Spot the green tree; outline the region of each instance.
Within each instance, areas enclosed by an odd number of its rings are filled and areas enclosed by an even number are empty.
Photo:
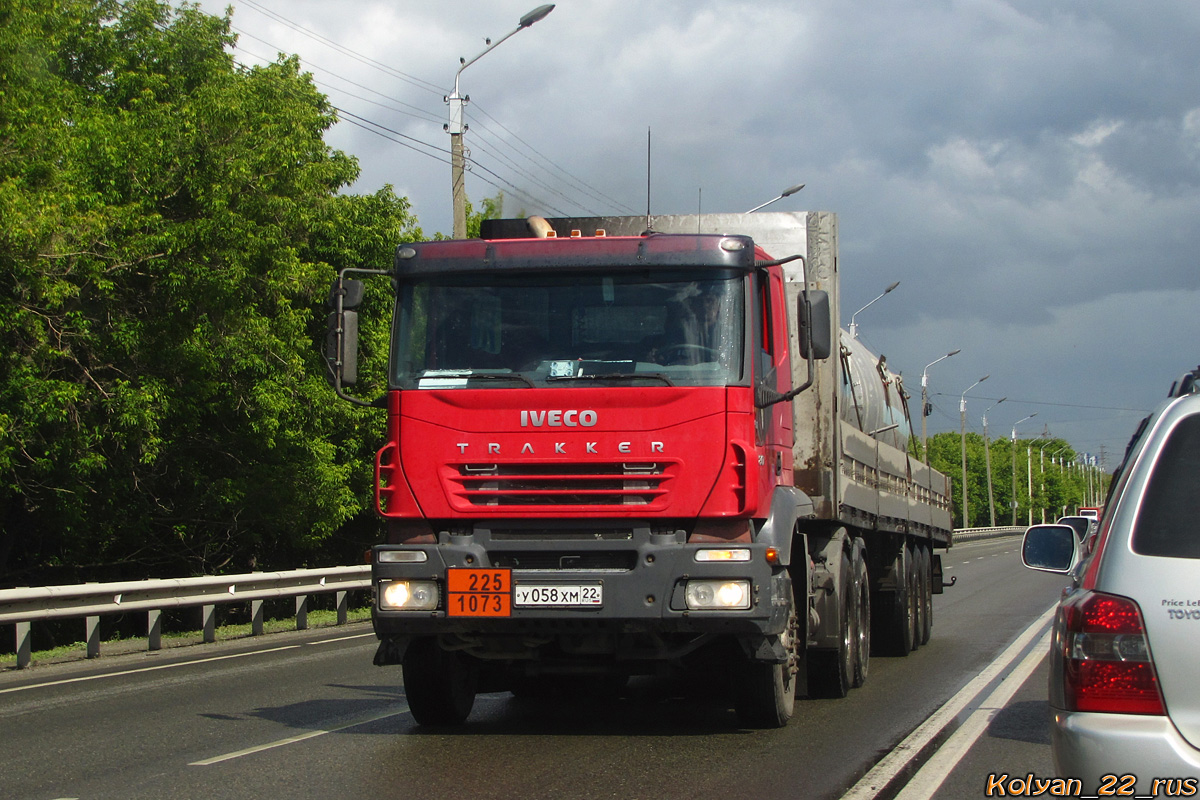
[[[187,4],[176,10],[158,0],[27,0],[0,12],[0,278],[0,359],[0,580],[11,583],[214,572],[256,566],[297,566],[323,555],[339,526],[369,508],[368,461],[379,424],[363,424],[366,412],[335,401],[324,382],[318,348],[328,283],[342,266],[387,266],[397,242],[421,237],[406,201],[387,188],[365,198],[337,194],[358,176],[357,162],[323,143],[335,113],[294,58],[247,70],[233,64],[229,19],[212,17]],[[386,332],[366,336],[378,365]]]

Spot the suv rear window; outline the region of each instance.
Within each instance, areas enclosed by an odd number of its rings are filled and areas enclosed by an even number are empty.
[[[1132,538],[1132,550],[1142,555],[1182,558],[1200,558],[1200,414],[1182,419],[1170,433],[1154,466],[1139,511]]]

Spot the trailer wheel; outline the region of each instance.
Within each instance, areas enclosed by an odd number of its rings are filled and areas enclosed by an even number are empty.
[[[866,561],[862,548],[855,548],[854,573],[855,578],[853,586],[858,598],[856,606],[857,620],[857,639],[852,685],[859,688],[865,684],[869,669],[871,641],[871,620],[870,585]]]
[[[911,549],[911,600],[914,606],[913,621],[912,650],[916,650],[922,643],[922,632],[925,626],[925,620],[927,608],[924,599],[925,593],[924,566],[924,560],[922,556],[922,548],[918,545],[914,545]]]
[[[740,652],[734,655],[733,684],[734,708],[741,726],[752,728],[777,728],[785,726],[793,714],[797,683],[804,675],[803,664],[806,636],[800,624],[793,590],[789,596],[788,620],[785,630],[781,635],[781,641],[788,654],[788,662],[780,664],[757,661]]]
[[[922,545],[919,549],[920,556],[919,565],[921,590],[920,594],[921,612],[920,644],[927,644],[931,637],[933,616],[932,577],[932,558],[930,548]]]
[[[902,545],[892,565],[895,587],[893,593],[879,593],[876,606],[881,611],[875,619],[876,627],[873,633],[881,655],[898,656],[907,656],[914,646],[916,604],[915,573],[912,552],[907,545]]]
[[[850,563],[851,558],[848,554],[842,559],[840,587],[838,647],[834,650],[811,650],[808,677],[809,694],[814,697],[841,698],[846,696],[853,685],[856,665],[859,659],[857,655],[859,612],[858,596]]]
[[[403,679],[407,701],[416,723],[423,725],[461,724],[467,719],[474,703],[478,679],[478,668],[473,659],[461,653],[442,650],[433,637],[423,637],[412,640],[406,652],[403,663]]]

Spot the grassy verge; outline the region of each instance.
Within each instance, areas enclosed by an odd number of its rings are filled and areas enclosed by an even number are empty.
[[[33,663],[53,663],[86,658],[86,643],[81,641],[47,650],[35,651],[30,655]],[[100,649],[102,655],[144,651],[148,649],[147,637],[117,638],[102,640]],[[203,643],[203,631],[195,631],[162,633],[162,649]],[[220,626],[216,630],[216,641],[226,641],[250,637],[252,633],[251,623]],[[334,626],[337,622],[336,610],[310,610],[307,616],[309,629]],[[295,617],[264,620],[264,635],[295,630]],[[349,609],[348,622],[369,620],[371,615],[370,607]],[[16,666],[16,653],[0,654],[0,668]]]

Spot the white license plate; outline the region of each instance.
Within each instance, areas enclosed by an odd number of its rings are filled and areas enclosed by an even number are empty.
[[[515,587],[514,605],[522,607],[571,606],[602,606],[602,585],[598,584],[571,585],[555,584],[535,585],[518,583]]]

